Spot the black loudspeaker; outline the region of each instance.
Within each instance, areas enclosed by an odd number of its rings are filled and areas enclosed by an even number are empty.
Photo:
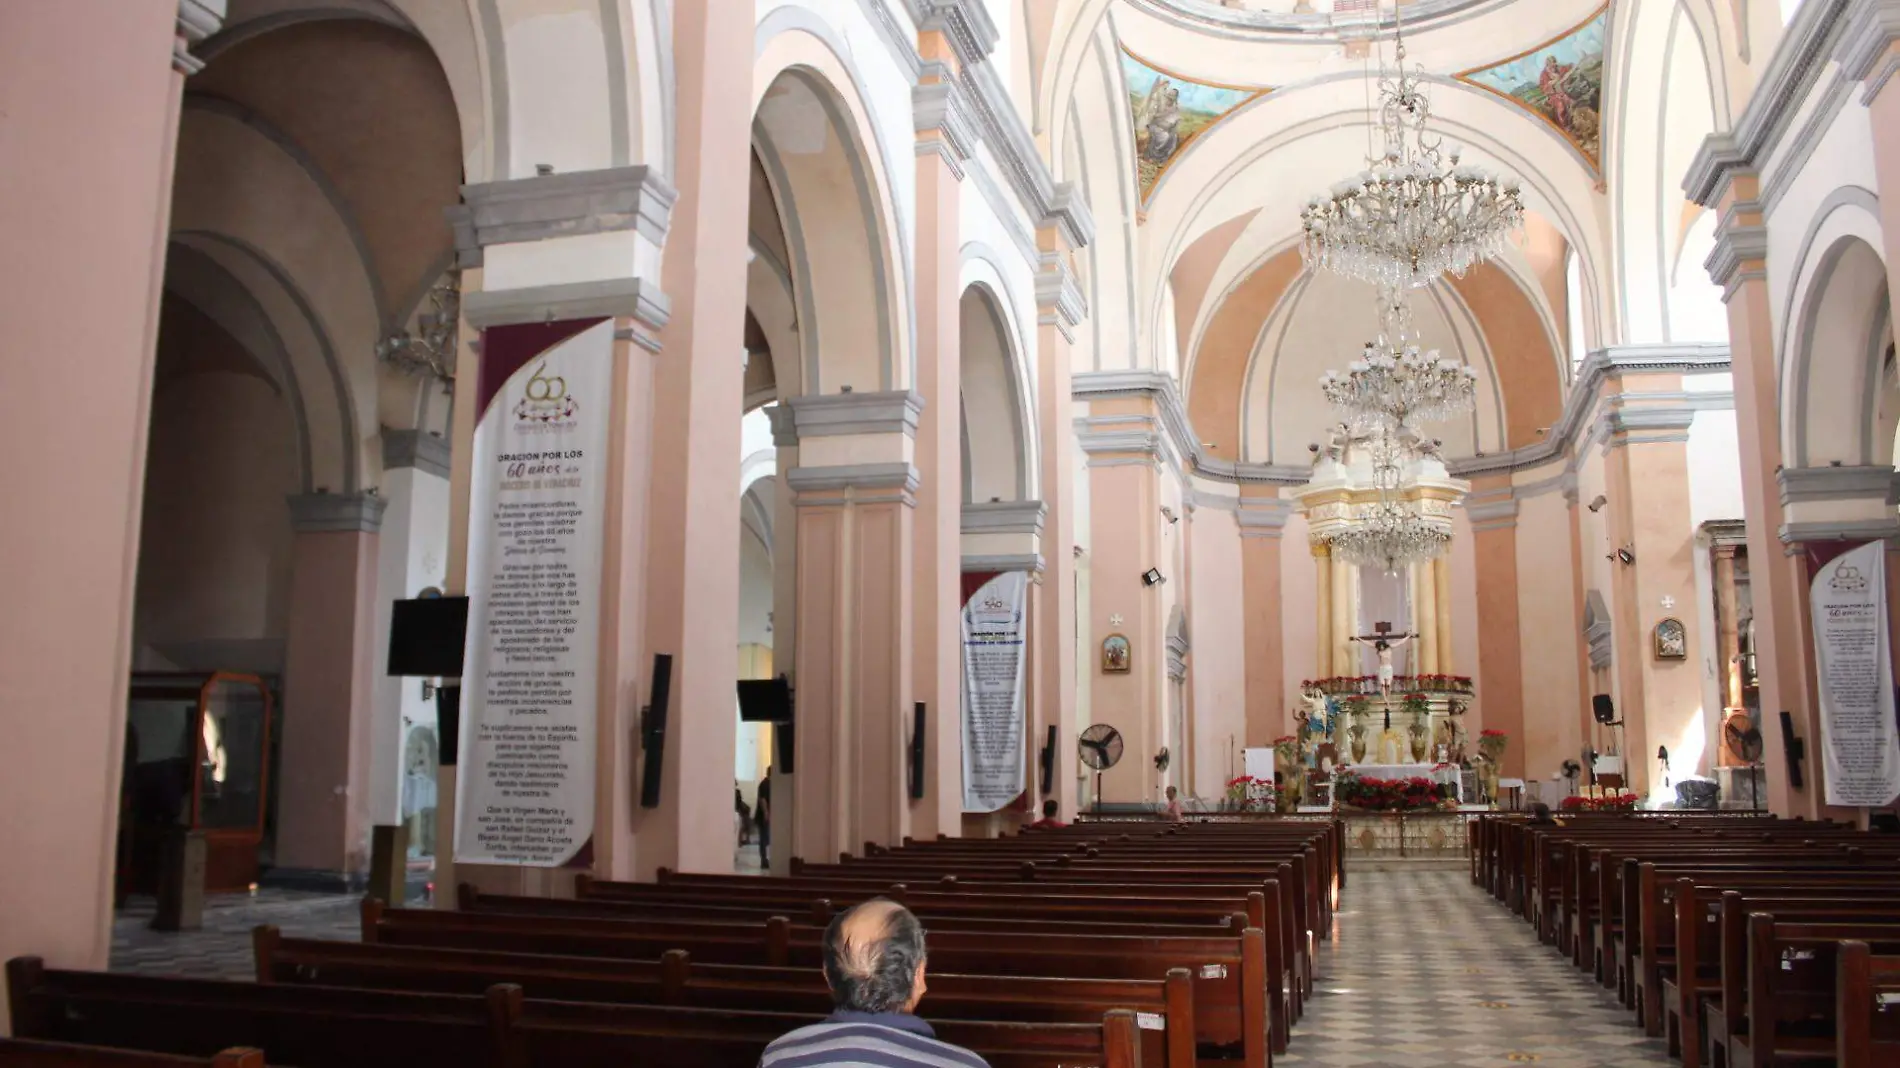
[[[910,766],[909,797],[913,800],[920,800],[924,797],[926,704],[918,701],[914,706],[912,731],[910,746]]]
[[[1058,728],[1054,724],[1047,727],[1047,739],[1040,753],[1040,795],[1047,797],[1052,793],[1055,755],[1058,738]]]
[[[777,774],[791,774],[795,772],[794,764],[795,742],[795,724],[791,722],[776,723],[773,730],[774,748],[773,772]]]
[[[460,684],[446,684],[437,688],[435,692],[437,721],[438,761],[440,766],[452,767],[457,765],[459,746]]]
[[[649,706],[644,711],[642,726],[642,740],[644,755],[640,802],[642,808],[657,808],[661,802],[661,779],[663,768],[664,743],[670,697],[670,680],[672,657],[668,654],[655,654]]]
[[[1803,776],[1800,763],[1804,756],[1804,743],[1795,733],[1793,720],[1790,712],[1783,710],[1779,715],[1789,782],[1794,789],[1803,789]]]
[[[1597,694],[1592,696],[1592,706],[1593,718],[1600,724],[1608,725],[1613,723],[1615,719],[1615,711],[1611,696],[1607,694]]]

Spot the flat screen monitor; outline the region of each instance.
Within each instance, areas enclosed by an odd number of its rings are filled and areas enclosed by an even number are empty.
[[[741,720],[745,722],[788,722],[793,718],[790,686],[783,677],[766,680],[739,680],[737,690]]]
[[[468,612],[468,599],[464,597],[437,597],[393,601],[387,672],[390,676],[432,677],[457,677],[461,676]]]

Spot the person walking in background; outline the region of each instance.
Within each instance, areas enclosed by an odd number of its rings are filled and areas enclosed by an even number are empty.
[[[754,810],[761,867],[769,870],[770,818],[771,810],[771,772],[768,768],[765,776],[758,785]]]

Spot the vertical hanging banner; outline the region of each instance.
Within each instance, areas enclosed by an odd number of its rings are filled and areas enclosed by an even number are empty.
[[[1884,543],[1876,541],[1852,550],[1821,566],[1811,585],[1812,619],[1820,697],[1821,726],[1827,804],[1848,806],[1886,806],[1900,795],[1900,740],[1897,736],[1887,613]]]
[[[462,752],[455,815],[455,860],[464,863],[556,867],[573,859],[589,843],[594,821],[599,624],[613,356],[613,321],[592,319],[489,328],[482,337],[473,451],[467,572],[470,599],[461,706]]]
[[[1025,614],[1029,576],[1023,572],[1005,572],[984,583],[967,600],[962,611],[962,733],[963,809],[967,812],[994,812],[1013,802],[1025,790]]]

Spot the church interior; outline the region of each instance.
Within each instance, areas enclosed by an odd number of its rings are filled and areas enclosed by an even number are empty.
[[[1900,622],[1900,80],[1900,0],[4,0],[0,12],[0,209],[14,248],[1,290],[0,484],[21,507],[0,524],[0,960],[0,1068],[407,1068],[417,1063],[756,1065],[767,1041],[827,1014],[826,924],[859,901],[889,896],[928,927],[929,989],[916,1014],[998,1068],[1362,1067],[1900,1065]]]

